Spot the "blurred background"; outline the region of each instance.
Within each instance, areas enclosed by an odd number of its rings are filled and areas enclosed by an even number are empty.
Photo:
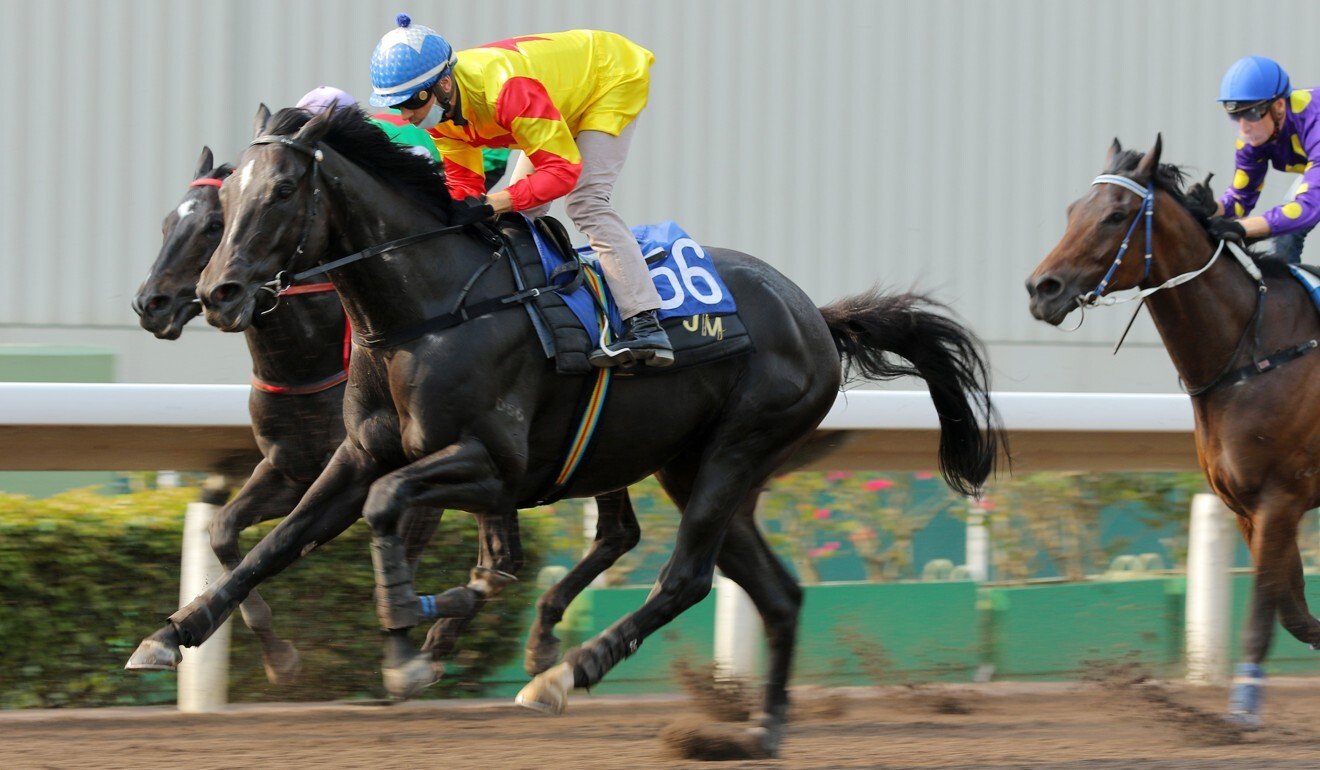
[[[821,304],[872,285],[921,290],[950,305],[988,345],[996,391],[1178,392],[1177,379],[1148,317],[1142,316],[1117,359],[1108,354],[1128,316],[1123,310],[1093,312],[1073,335],[1034,321],[1027,310],[1023,280],[1063,233],[1066,204],[1086,192],[1113,139],[1144,149],[1162,132],[1165,159],[1198,178],[1215,171],[1217,191],[1231,176],[1235,130],[1215,100],[1223,70],[1243,55],[1277,58],[1300,88],[1320,83],[1313,31],[1320,28],[1320,3],[1309,0],[1248,4],[1226,0],[1109,0],[1105,2],[900,0],[486,0],[477,3],[362,0],[4,0],[0,6],[0,67],[10,88],[11,115],[0,123],[0,380],[246,384],[251,370],[243,336],[221,334],[195,319],[178,342],[159,341],[140,329],[129,303],[160,247],[160,222],[181,198],[204,145],[229,162],[247,145],[258,103],[284,108],[316,85],[337,85],[366,100],[371,49],[401,11],[442,33],[460,50],[514,35],[581,27],[619,31],[656,53],[652,91],[614,202],[632,224],[674,219],[703,244],[740,248],[777,266]],[[1162,671],[1180,665],[1181,580],[1188,498],[1204,486],[1199,474],[1039,474],[1004,480],[977,503],[952,497],[931,473],[895,474],[875,472],[800,474],[777,481],[760,511],[777,551],[809,586],[845,581],[924,584],[924,593],[811,595],[803,648],[823,649],[799,676],[823,684],[979,676],[987,665],[1006,677],[1075,677],[1093,657],[1131,653]],[[44,499],[0,493],[0,633],[12,678],[0,687],[0,707],[162,702],[174,697],[169,677],[127,680],[118,673],[124,657],[173,601],[182,511],[200,477],[138,472],[70,475],[0,472],[0,491],[44,495],[74,486],[101,485]],[[310,657],[310,679],[303,698],[378,695],[370,568],[360,525],[314,564],[274,583],[268,596]],[[565,623],[570,644],[638,604],[657,568],[671,545],[675,515],[651,481],[635,491],[645,539]],[[437,694],[501,692],[520,680],[517,652],[532,580],[501,615],[509,634],[474,640],[467,669]],[[667,688],[669,660],[708,658],[709,607],[656,637],[614,682],[620,690]],[[565,504],[528,516],[536,567],[563,568],[582,550],[582,510]],[[298,697],[265,686],[248,632],[235,632],[234,699]],[[968,525],[989,527],[991,588],[978,587],[962,568]],[[433,565],[472,551],[469,516],[451,515]],[[1028,581],[1070,582],[1073,594],[1018,593]],[[1291,179],[1271,174],[1260,206],[1278,203]],[[1316,562],[1315,523],[1308,518],[1302,546],[1308,566]],[[431,578],[437,590],[461,580],[462,567]],[[943,619],[933,626],[910,608],[926,607]],[[857,629],[883,628],[886,635],[857,641]],[[65,649],[57,669],[47,669],[50,649]],[[1305,660],[1289,647],[1276,661]],[[1239,575],[1239,614],[1247,586]]]

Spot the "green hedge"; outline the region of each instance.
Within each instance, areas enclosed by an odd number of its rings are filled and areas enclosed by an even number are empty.
[[[177,604],[183,510],[197,495],[195,488],[109,496],[82,489],[45,499],[0,494],[0,708],[173,703],[176,679],[172,673],[129,674],[122,667],[140,639],[157,629]],[[303,674],[295,685],[277,688],[266,683],[255,638],[239,620],[234,624],[230,680],[230,701],[317,700],[384,697],[379,671],[380,641],[373,603],[373,582],[366,525],[359,523],[260,588],[272,608],[277,632],[297,645],[303,661]],[[523,513],[524,580],[505,590],[469,626],[441,683],[427,691],[427,698],[480,694],[484,675],[520,655],[526,630],[523,615],[535,600],[535,578],[552,524],[545,511]],[[464,583],[478,551],[473,517],[463,512],[448,512],[419,569],[418,589],[434,593]],[[250,547],[273,523],[245,535],[244,547]],[[424,628],[413,631],[416,644],[424,640]]]

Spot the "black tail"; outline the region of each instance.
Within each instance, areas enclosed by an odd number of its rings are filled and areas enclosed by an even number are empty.
[[[845,383],[856,379],[887,380],[913,375],[926,381],[942,425],[938,461],[942,475],[950,486],[964,495],[976,495],[996,466],[1001,442],[1007,452],[1007,442],[999,416],[990,401],[988,368],[980,341],[960,324],[932,310],[945,307],[921,295],[907,293],[887,296],[876,290],[842,299],[820,309],[845,364]]]

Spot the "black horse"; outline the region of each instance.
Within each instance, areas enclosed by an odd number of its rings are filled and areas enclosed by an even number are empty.
[[[361,509],[372,530],[378,613],[386,633],[385,674],[390,690],[406,694],[435,680],[428,658],[416,653],[407,633],[420,620],[399,526],[410,504],[471,510],[482,530],[481,566],[504,573],[520,566],[516,511],[552,487],[563,437],[571,430],[582,380],[555,375],[525,314],[489,311],[493,307],[517,306],[512,269],[477,229],[447,228],[452,205],[437,167],[398,151],[354,112],[327,112],[313,119],[287,110],[237,160],[235,176],[223,190],[226,232],[197,289],[210,324],[236,332],[250,326],[261,289],[279,274],[363,249],[432,229],[444,234],[336,268],[331,274],[357,334],[368,340],[388,335],[414,337],[388,347],[354,346],[345,410],[348,437],[297,508],[227,576],[176,614],[134,654],[146,659],[202,642],[254,586],[298,558],[293,541],[321,542],[320,520]],[[716,566],[747,591],[766,623],[771,655],[760,725],[741,736],[748,754],[773,755],[782,735],[801,590],[764,541],[752,516],[756,496],[768,477],[806,440],[829,410],[844,379],[842,356],[872,379],[919,374],[930,388],[941,422],[940,465],[948,482],[963,493],[974,493],[994,469],[1001,432],[986,389],[987,370],[977,342],[962,326],[925,308],[922,297],[864,294],[818,309],[801,290],[767,264],[739,252],[713,248],[710,253],[734,296],[757,349],[748,355],[655,376],[619,378],[611,389],[596,439],[595,460],[582,466],[566,491],[575,498],[618,490],[654,472],[683,513],[674,550],[644,605],[537,676],[518,697],[523,706],[562,711],[569,689],[592,686],[651,634],[708,593]],[[455,327],[442,320],[447,311],[470,319]],[[405,332],[417,323],[432,327],[415,336]]]
[[[241,560],[238,539],[249,526],[288,514],[319,475],[345,436],[343,420],[344,369],[341,358],[346,320],[336,294],[312,284],[277,302],[274,294],[262,297],[268,307],[245,332],[254,371],[249,407],[254,433],[263,458],[236,497],[221,509],[210,526],[211,547],[226,570],[233,570]],[[234,169],[228,164],[216,167],[211,149],[203,148],[193,180],[180,203],[164,219],[162,248],[132,304],[143,328],[162,339],[178,339],[186,323],[202,311],[195,292],[199,276],[219,244],[224,227],[219,188]],[[597,535],[586,557],[540,598],[525,657],[528,674],[540,673],[559,659],[559,641],[552,631],[573,598],[638,542],[640,532],[626,488],[597,496]],[[275,635],[270,608],[254,589],[240,605],[244,621],[259,638],[267,678],[274,684],[288,683],[299,674],[300,659],[295,646]],[[415,569],[422,551],[436,530],[443,512],[428,506],[414,509],[404,529],[409,561]],[[444,604],[469,604],[467,591],[448,596]],[[438,661],[451,650],[433,645],[428,649]],[[263,128],[270,113],[261,110],[256,123]],[[216,503],[222,502],[227,490],[221,490]]]

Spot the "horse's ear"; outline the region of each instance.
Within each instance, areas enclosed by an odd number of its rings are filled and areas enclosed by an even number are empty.
[[[264,134],[271,115],[269,108],[264,103],[260,103],[255,117],[253,126],[254,132],[254,138],[258,137]]]
[[[296,141],[309,146],[314,146],[322,140],[329,129],[331,119],[336,114],[336,107],[332,105],[316,115],[301,128],[294,137]]]
[[[212,151],[208,146],[204,146],[198,161],[198,166],[194,175],[194,179],[201,178],[212,170],[214,166],[214,159]]]
[[[1153,146],[1142,158],[1137,167],[1135,175],[1138,179],[1149,180],[1153,177],[1159,166],[1162,147],[1162,135],[1157,133],[1157,137]]]
[[[1105,161],[1105,170],[1113,170],[1115,161],[1122,152],[1122,147],[1117,137],[1115,137],[1108,151]]]

